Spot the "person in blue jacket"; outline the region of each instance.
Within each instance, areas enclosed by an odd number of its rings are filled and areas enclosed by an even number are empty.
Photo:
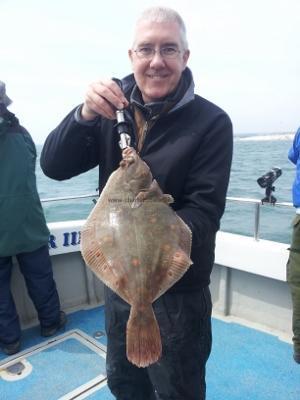
[[[41,335],[46,337],[54,334],[66,323],[66,316],[60,309],[60,303],[53,275],[48,246],[49,231],[47,227],[36,185],[35,167],[36,161],[36,148],[29,133],[19,123],[18,119],[7,108],[12,102],[6,93],[5,83],[0,81],[0,346],[3,352],[9,355],[19,352],[21,345],[21,332],[19,319],[10,288],[11,275],[14,255],[17,260],[24,278],[29,295],[37,311],[41,327]]]
[[[291,162],[296,165],[296,175],[293,184],[292,192],[293,194],[293,204],[296,209],[296,215],[293,221],[293,228],[292,241],[290,249],[290,253],[287,265],[287,280],[289,284],[291,292],[293,307],[293,316],[292,327],[293,331],[294,359],[296,362],[300,364],[300,127],[296,133],[293,142],[293,144],[288,153],[288,157]]]

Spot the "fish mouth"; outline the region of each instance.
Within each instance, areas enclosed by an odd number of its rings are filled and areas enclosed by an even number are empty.
[[[130,156],[136,158],[137,156],[137,154],[134,148],[130,147],[126,147],[123,151],[122,153],[122,157],[125,158]]]
[[[122,160],[121,160],[119,165],[123,168],[127,168],[132,164],[136,162],[137,158],[137,154],[135,150],[131,147],[126,147],[122,152]]]

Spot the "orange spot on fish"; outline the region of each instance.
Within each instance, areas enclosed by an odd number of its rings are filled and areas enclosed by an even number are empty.
[[[133,258],[131,262],[131,264],[135,267],[141,266],[140,265],[140,260],[137,258]]]
[[[113,237],[110,235],[106,235],[108,236],[104,236],[102,239],[103,244],[113,244]]]
[[[170,251],[171,247],[169,244],[164,244],[162,248],[163,248],[163,250],[167,252]]]
[[[121,279],[116,280],[115,285],[116,283],[116,287],[121,288],[125,286],[126,284],[126,279],[123,277],[119,278]]]

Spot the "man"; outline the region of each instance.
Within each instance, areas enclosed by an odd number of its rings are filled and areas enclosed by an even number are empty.
[[[293,144],[289,151],[288,156],[291,162],[296,165],[296,174],[293,186],[293,204],[296,209],[296,215],[293,222],[293,233],[289,259],[287,265],[287,280],[289,284],[292,296],[293,310],[293,315],[292,330],[293,328],[294,360],[300,365],[300,127],[296,133],[294,139]]]
[[[211,350],[211,300],[209,288],[210,275],[214,260],[215,236],[224,208],[232,155],[232,126],[229,118],[219,107],[194,94],[192,72],[186,67],[189,53],[184,23],[178,13],[169,8],[155,7],[145,11],[137,21],[133,44],[129,52],[133,73],[122,80],[122,89],[112,80],[100,80],[90,85],[84,103],[70,113],[46,140],[41,159],[41,165],[46,175],[59,180],[69,178],[99,165],[99,187],[101,192],[111,174],[118,166],[121,159],[118,135],[115,130],[115,110],[125,108],[125,116],[131,127],[131,146],[135,147],[148,166],[164,193],[171,194],[175,200],[172,207],[193,231],[192,258],[193,264],[182,278],[153,304],[162,337],[163,355],[159,361],[145,369],[140,369],[129,363],[126,357],[125,331],[130,307],[109,289],[105,288],[105,306],[107,339],[107,367],[108,385],[117,400],[134,400],[167,399],[194,400],[205,399],[205,366]]]
[[[36,156],[36,150],[33,142],[28,132],[21,126],[13,113],[9,112],[7,108],[12,102],[6,94],[6,88],[4,83],[0,81],[0,346],[5,354],[11,355],[19,351],[21,346],[21,332],[19,320],[16,309],[10,289],[10,284],[12,268],[12,257],[16,256],[21,271],[24,277],[28,292],[36,308],[41,327],[41,336],[50,336],[56,333],[66,322],[65,314],[60,310],[60,304],[55,282],[53,278],[52,267],[48,250],[48,240],[49,234],[36,186],[35,168]]]

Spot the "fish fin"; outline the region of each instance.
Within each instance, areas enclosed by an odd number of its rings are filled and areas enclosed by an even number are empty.
[[[139,367],[146,367],[158,361],[162,352],[162,347],[160,333],[157,321],[151,304],[147,304],[139,309],[134,305],[131,307],[129,319],[127,323],[126,342],[127,340],[127,357],[130,362]]]
[[[180,279],[184,274],[192,263],[190,258],[183,249],[178,249],[173,255],[170,266],[166,270],[164,276],[159,283],[157,292],[153,294],[153,302],[158,298],[164,293]]]
[[[133,201],[131,205],[131,208],[137,208],[141,206],[145,200],[146,196],[146,192],[144,191],[140,191],[142,192],[139,192]]]
[[[162,202],[166,204],[170,204],[174,202],[174,198],[169,194],[164,194],[160,187],[158,183],[154,178],[153,180],[148,191],[147,198],[155,198]]]
[[[180,230],[180,236],[179,245],[182,250],[186,252],[186,254],[191,254],[192,238],[192,232],[188,225],[178,216],[179,220]]]
[[[166,204],[169,204],[174,203],[174,199],[171,195],[167,194],[163,194],[162,198],[161,199],[162,202]]]
[[[168,194],[164,194],[160,188],[156,180],[153,180],[149,188],[147,189],[143,189],[138,193],[133,202],[131,206],[131,208],[137,208],[142,205],[144,201],[160,201],[166,204],[169,204],[174,202],[174,200],[172,196]]]
[[[98,243],[94,238],[93,229],[87,228],[81,232],[82,243],[88,243],[87,247],[83,245],[81,247],[81,252],[84,260],[87,265],[99,279],[106,283],[104,284],[114,291],[128,303],[129,303],[129,297],[120,281],[116,276],[113,271],[104,254],[99,247]]]

